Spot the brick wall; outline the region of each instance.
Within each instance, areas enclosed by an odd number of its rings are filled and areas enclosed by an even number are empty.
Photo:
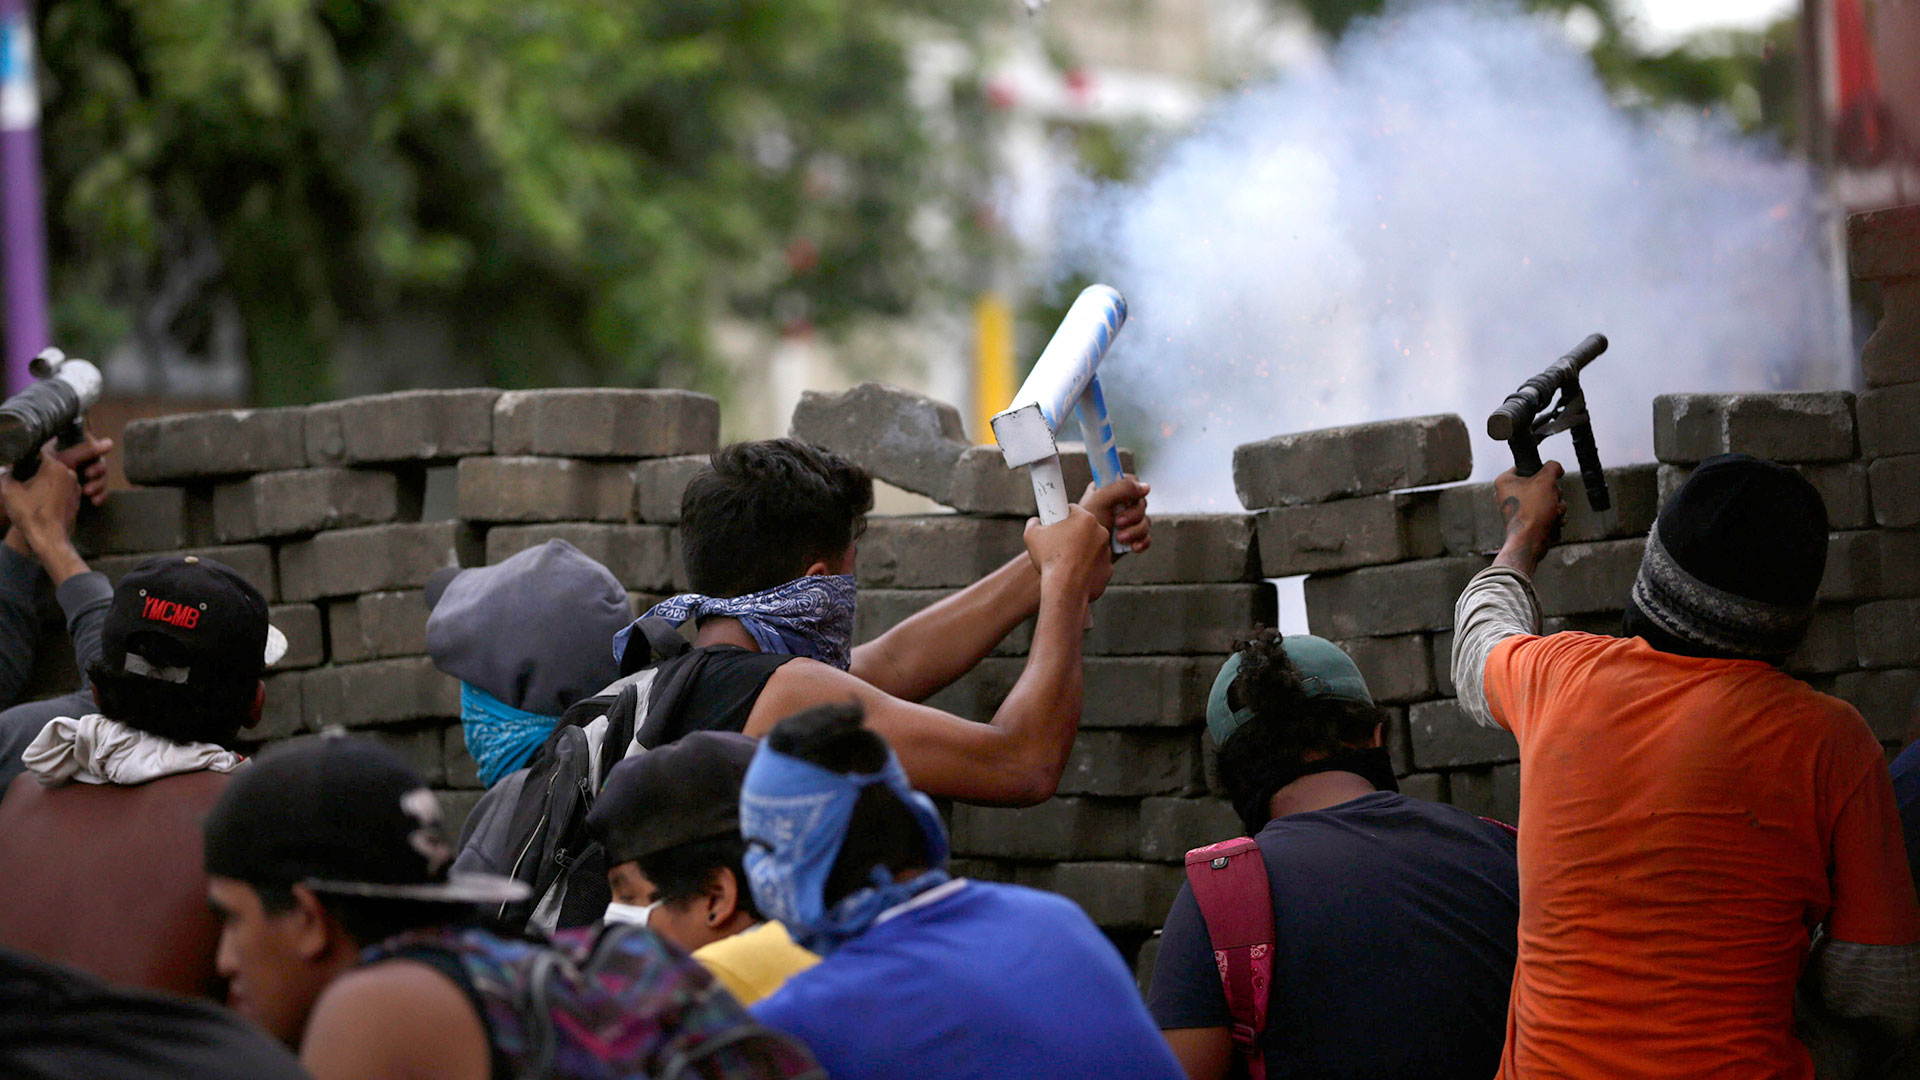
[[[680,488],[718,438],[717,403],[677,391],[413,391],[294,409],[195,414],[131,424],[125,437],[127,475],[145,487],[120,493],[82,531],[84,550],[112,577],[154,552],[198,550],[230,563],[266,591],[294,648],[270,680],[264,740],[338,723],[391,742],[427,774],[459,821],[480,794],[457,724],[457,688],[424,658],[422,583],[436,567],[489,563],[557,535],[608,565],[642,606],[682,585],[675,526]],[[1513,819],[1520,780],[1512,738],[1473,727],[1455,706],[1448,668],[1453,598],[1502,538],[1489,485],[1457,483],[1472,471],[1464,421],[1448,415],[1285,435],[1239,448],[1232,468],[1248,514],[1159,515],[1152,552],[1122,561],[1087,633],[1084,725],[1056,798],[1027,810],[952,807],[955,857],[964,873],[1055,889],[1079,902],[1143,968],[1151,964],[1151,935],[1179,886],[1184,850],[1240,831],[1212,781],[1202,720],[1209,682],[1234,638],[1277,617],[1271,578],[1304,574],[1310,627],[1348,648],[1392,718],[1389,741],[1407,792]],[[1657,462],[1610,469],[1615,511],[1592,515],[1575,478],[1566,481],[1570,516],[1537,581],[1550,629],[1615,629],[1657,504],[1703,456],[1734,448],[1794,463],[1822,489],[1835,529],[1820,613],[1791,670],[1855,703],[1889,744],[1901,738],[1920,669],[1920,207],[1854,219],[1855,272],[1883,286],[1887,319],[1865,349],[1865,392],[1669,396],[1653,403]],[[929,496],[958,512],[874,519],[861,543],[858,636],[863,641],[1019,553],[1032,493],[991,448],[968,447],[952,407],[870,385],[841,395],[808,395],[794,415],[795,433],[842,450],[888,482]],[[932,704],[986,721],[1019,673],[1029,636],[1025,627]]]

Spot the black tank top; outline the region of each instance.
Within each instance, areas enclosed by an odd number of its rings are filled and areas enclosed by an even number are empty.
[[[733,645],[717,645],[693,649],[659,676],[672,682],[687,679],[684,689],[655,686],[651,699],[657,701],[678,695],[666,716],[655,717],[650,713],[644,725],[643,746],[662,746],[695,730],[742,732],[767,681],[780,666],[795,658],[791,655],[756,652]]]

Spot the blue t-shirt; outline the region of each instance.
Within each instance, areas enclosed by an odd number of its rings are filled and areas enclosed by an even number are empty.
[[[1291,1077],[1426,1078],[1491,1077],[1499,1070],[1516,949],[1518,889],[1514,841],[1507,833],[1462,810],[1389,792],[1376,792],[1327,809],[1275,818],[1255,838],[1268,872],[1277,936],[1268,1022],[1263,1039],[1269,1080]],[[1167,919],[1149,996],[1153,1017],[1163,1029],[1231,1026],[1231,1017],[1204,921],[1189,886],[1183,886]]]
[[[1910,868],[1914,875],[1916,887],[1920,889],[1920,742],[1915,742],[1896,757],[1891,766],[1892,783],[1901,821]]]
[[[955,880],[914,898],[750,1008],[760,1021],[804,1040],[834,1080],[911,1077],[917,1080],[988,1078],[1128,1077],[1149,1080],[1184,1080],[1184,1074],[1160,1035],[1117,951],[1078,907],[1060,896],[1015,886]]]

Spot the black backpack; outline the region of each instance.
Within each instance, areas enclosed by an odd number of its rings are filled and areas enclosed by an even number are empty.
[[[614,766],[636,747],[651,747],[672,740],[679,708],[699,669],[699,656],[671,623],[656,618],[642,620],[622,659],[628,673],[602,693],[571,705],[524,769],[503,779],[483,796],[464,825],[455,871],[472,870],[508,875],[531,886],[530,899],[502,905],[488,914],[489,924],[515,934],[530,927],[543,931],[585,926],[600,920],[610,899],[605,855],[586,830],[586,817]]]

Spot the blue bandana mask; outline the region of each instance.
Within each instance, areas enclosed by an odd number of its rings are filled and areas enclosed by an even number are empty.
[[[721,616],[739,619],[763,652],[809,657],[847,671],[850,665],[856,598],[855,578],[850,575],[808,575],[764,591],[731,598],[717,598],[691,593],[673,596],[649,610],[642,618],[659,617],[677,625],[703,616]],[[636,624],[632,624],[614,636],[615,658],[622,657]]]
[[[823,956],[868,928],[883,912],[950,878],[944,868],[949,850],[945,829],[930,799],[911,788],[903,769],[890,751],[887,767],[874,774],[840,774],[773,750],[763,741],[757,750],[743,783],[740,806],[741,831],[748,844],[745,867],[756,904],[767,916],[784,924],[798,944]],[[926,841],[929,869],[908,883],[895,882],[886,867],[874,867],[869,886],[853,892],[828,909],[823,901],[826,883],[845,838],[855,804],[864,788],[883,783],[897,794],[919,822]]]
[[[478,766],[479,780],[489,789],[501,778],[524,765],[550,734],[558,718],[533,713],[510,706],[475,686],[462,682],[461,687],[461,711],[466,747]]]

